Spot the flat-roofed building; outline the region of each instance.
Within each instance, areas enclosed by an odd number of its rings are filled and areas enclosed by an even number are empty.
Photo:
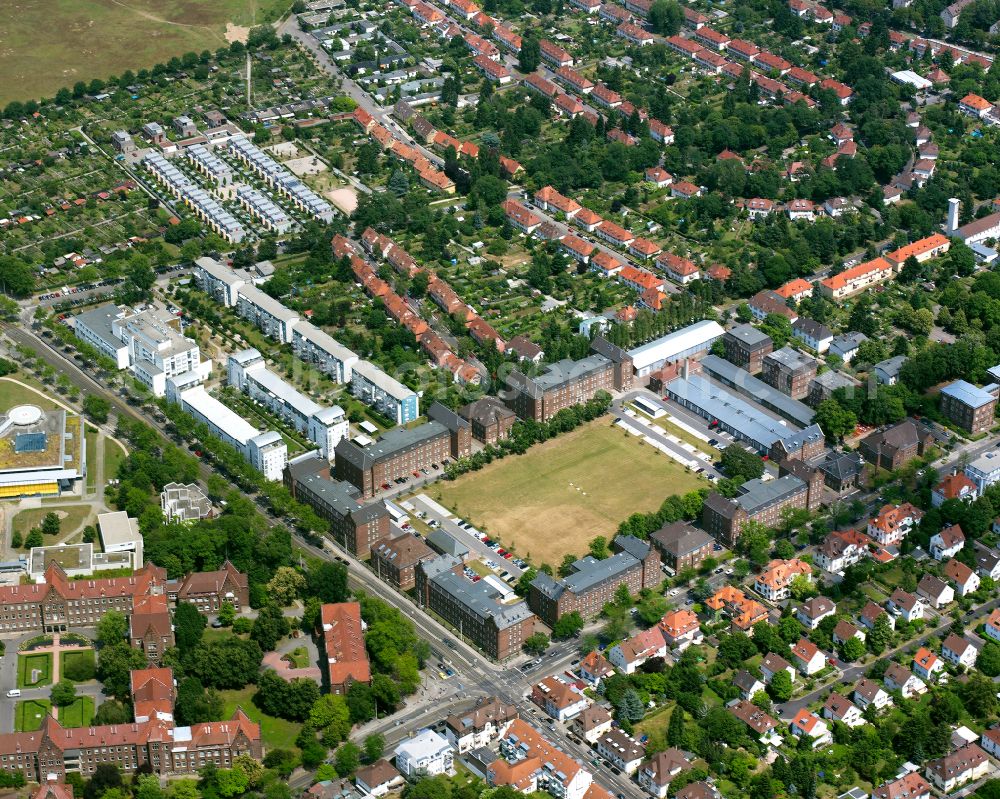
[[[343,409],[337,405],[326,407],[322,406],[303,394],[266,367],[265,360],[257,349],[247,349],[231,355],[227,364],[228,380],[230,385],[245,393],[291,424],[317,446],[324,457],[332,458],[337,443],[349,435],[349,424]]]
[[[818,364],[816,360],[787,346],[771,353],[763,359],[762,377],[765,382],[794,399],[801,399],[808,395],[810,381],[815,378]]]
[[[769,336],[758,329],[749,324],[740,324],[726,332],[723,338],[725,350],[725,356],[728,361],[752,374],[760,372],[762,368],[764,358],[773,351],[773,342]]]
[[[715,341],[725,336],[725,331],[716,321],[704,320],[693,324],[629,351],[637,377],[642,377],[659,369],[667,363],[707,352]]]

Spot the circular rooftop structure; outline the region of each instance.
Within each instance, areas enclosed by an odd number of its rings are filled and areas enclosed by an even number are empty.
[[[7,415],[9,419],[14,425],[21,426],[27,426],[37,423],[42,417],[43,411],[38,406],[30,405],[21,405],[13,408],[8,411]]]

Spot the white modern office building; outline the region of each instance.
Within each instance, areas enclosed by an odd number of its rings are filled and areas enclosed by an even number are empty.
[[[120,369],[129,368],[138,380],[148,387],[156,397],[166,395],[166,380],[187,373],[195,374],[199,381],[208,376],[211,368],[211,361],[201,362],[199,346],[195,341],[184,336],[180,319],[162,308],[148,308],[136,313],[108,304],[83,313],[74,318],[74,331],[79,338],[89,343],[114,360]]]
[[[282,473],[287,460],[287,447],[280,434],[274,431],[260,431],[218,400],[211,396],[201,384],[185,388],[183,378],[169,382],[168,397],[179,404],[183,410],[208,427],[211,434],[240,451],[244,458],[268,480],[277,481],[282,479]]]
[[[980,494],[988,487],[1000,481],[1000,451],[990,450],[966,465],[964,472],[966,477],[973,481],[976,485]]]
[[[266,367],[265,360],[257,349],[248,349],[229,356],[227,369],[229,385],[235,387],[289,422],[316,444],[322,456],[332,460],[337,442],[348,436],[349,424],[345,413],[340,406],[325,407],[320,405],[296,389]]]

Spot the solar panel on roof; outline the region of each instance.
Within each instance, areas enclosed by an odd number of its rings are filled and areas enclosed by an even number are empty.
[[[15,453],[32,453],[45,451],[47,444],[47,436],[45,433],[37,432],[35,433],[21,433],[16,435],[15,440]]]

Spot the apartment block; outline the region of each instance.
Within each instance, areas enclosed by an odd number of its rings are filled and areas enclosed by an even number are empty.
[[[815,359],[786,346],[768,355],[763,359],[762,372],[763,381],[794,399],[802,399],[808,395],[810,382],[816,375],[818,363]]]
[[[657,586],[661,580],[659,552],[648,543],[630,536],[617,536],[612,545],[614,555],[601,561],[589,556],[575,562],[569,575],[558,579],[540,572],[531,584],[528,598],[529,606],[550,627],[565,613],[578,612],[586,619],[597,616],[605,604],[612,599],[619,586],[625,585],[632,595],[644,588]]]
[[[764,358],[773,352],[773,342],[770,337],[758,329],[749,324],[740,324],[728,331],[723,338],[725,350],[725,359],[752,374],[760,372],[763,367]]]
[[[970,433],[975,434],[989,430],[993,425],[998,396],[1000,396],[1000,385],[992,383],[983,388],[979,388],[963,380],[958,380],[944,387],[940,393],[940,412],[960,427]]]
[[[727,498],[716,492],[709,494],[704,503],[702,520],[704,529],[730,547],[738,540],[744,524],[751,520],[760,522],[768,527],[774,527],[779,523],[781,511],[786,507],[806,508],[808,493],[808,485],[800,479],[790,475],[766,482],[758,479],[748,481],[740,487],[740,494],[734,498]]]

